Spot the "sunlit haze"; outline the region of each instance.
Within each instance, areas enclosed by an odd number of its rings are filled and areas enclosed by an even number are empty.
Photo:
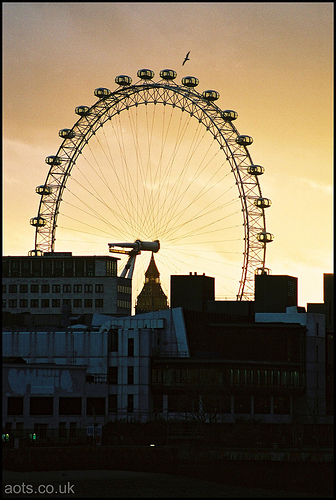
[[[91,106],[98,100],[93,91],[100,86],[115,91],[117,75],[129,75],[136,84],[138,69],[149,68],[155,72],[154,82],[160,80],[160,70],[167,68],[177,71],[176,84],[189,75],[199,78],[198,93],[212,88],[221,94],[216,104],[223,110],[235,110],[239,115],[234,124],[239,133],[253,136],[253,144],[247,148],[254,163],[266,168],[260,179],[261,194],[273,202],[265,211],[267,231],[274,235],[274,241],[267,245],[266,265],[274,275],[285,274],[298,277],[298,305],[323,301],[323,273],[333,273],[333,2],[310,3],[169,3],[4,3],[3,7],[3,255],[27,255],[35,246],[35,230],[28,221],[38,213],[41,198],[34,189],[45,183],[49,169],[44,158],[56,154],[62,142],[58,130],[73,127],[79,118],[74,107],[81,105]],[[155,257],[161,276],[163,289],[169,295],[169,275],[174,274],[204,273],[216,278],[216,299],[234,298],[238,288],[244,251],[242,217],[239,192],[225,156],[206,129],[188,114],[169,106],[137,106],[109,120],[84,148],[67,182],[59,214],[55,251],[72,251],[74,255],[107,255],[109,242],[160,239],[161,248]],[[135,295],[141,290],[150,255],[143,252],[136,262]],[[187,51],[191,58],[182,66]]]

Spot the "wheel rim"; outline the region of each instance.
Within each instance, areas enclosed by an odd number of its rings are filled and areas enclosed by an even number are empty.
[[[136,84],[120,86],[106,97],[97,100],[88,110],[88,114],[80,117],[64,139],[55,156],[59,160],[51,165],[44,185],[53,188],[44,191],[40,189],[41,199],[37,218],[44,220],[44,225],[36,227],[35,242],[35,252],[55,252],[56,234],[59,242],[60,227],[64,230],[66,225],[60,224],[62,217],[72,221],[72,230],[83,235],[85,231],[76,228],[75,204],[70,199],[80,202],[83,220],[81,224],[86,224],[91,242],[96,223],[101,216],[101,207],[105,204],[109,214],[105,234],[105,254],[108,241],[125,240],[125,235],[131,241],[138,239],[161,239],[161,248],[165,247],[164,243],[165,237],[157,232],[167,233],[169,226],[171,236],[181,237],[180,228],[193,233],[194,239],[188,245],[199,245],[199,251],[203,256],[203,271],[207,269],[212,258],[209,245],[200,244],[197,228],[208,229],[208,235],[216,233],[216,243],[222,242],[222,254],[228,254],[223,247],[228,245],[229,239],[225,237],[225,229],[237,222],[237,218],[225,211],[215,219],[227,203],[236,215],[240,211],[240,251],[235,246],[233,251],[240,254],[239,276],[227,274],[228,281],[235,280],[238,291],[235,298],[239,300],[254,300],[254,275],[257,269],[265,269],[266,243],[258,240],[258,234],[266,232],[265,214],[263,209],[255,206],[254,201],[262,196],[258,176],[249,174],[248,169],[253,163],[246,146],[237,144],[238,131],[231,121],[226,121],[222,110],[213,102],[206,99],[194,89],[165,80],[156,82],[139,80]],[[187,224],[183,218],[186,206],[182,204],[187,192],[193,191],[193,211],[188,213]],[[122,157],[132,149],[131,159],[124,160],[123,175],[115,163],[116,156]],[[146,131],[152,131],[146,138],[132,133],[137,125],[146,123]],[[168,138],[173,129],[177,132],[174,149],[167,147]],[[116,217],[131,232],[116,234],[120,228],[114,224]],[[188,152],[181,168],[182,162],[178,157],[181,143]],[[156,223],[153,219],[151,229],[145,219],[148,211],[156,215]],[[233,298],[230,293],[231,288],[224,286],[219,296]],[[140,147],[147,140],[147,158],[141,158]],[[100,164],[103,154],[109,166],[108,173],[104,172]],[[142,200],[145,184],[152,193],[147,195],[147,205]],[[115,138],[114,145],[108,145],[107,128]],[[85,177],[84,164],[95,173],[91,178]],[[178,255],[172,253],[163,257],[177,263]],[[184,274],[191,271],[189,255],[189,268],[178,272],[179,266],[175,265],[175,273]],[[211,183],[227,190],[221,197]],[[165,164],[162,160],[163,152],[174,160]],[[203,140],[208,141],[206,147],[211,151],[206,155],[201,145]],[[163,122],[159,133],[161,141],[152,132],[157,132],[159,122]],[[100,179],[98,187],[91,186],[94,178]],[[198,160],[196,172],[188,166]],[[182,172],[177,176],[174,164],[178,164]],[[100,159],[96,155],[95,148],[101,148]],[[71,215],[66,215],[65,204],[70,208]],[[134,213],[142,214],[136,223]],[[186,178],[193,176],[193,181],[186,184]],[[165,276],[167,290],[169,286],[169,276]],[[140,277],[144,272],[144,264],[139,270]],[[165,196],[161,200],[154,189]],[[105,182],[108,192],[102,193]],[[205,169],[205,163],[211,165],[211,169]],[[76,171],[76,176],[71,176],[74,166]],[[129,168],[137,163],[136,171]],[[114,188],[109,186],[113,176]],[[98,205],[92,208],[95,197]],[[127,122],[129,127],[126,133],[124,127]],[[236,193],[231,197],[233,185]],[[187,122],[192,128],[186,131]],[[140,284],[133,290],[138,293]],[[197,208],[202,199],[202,209]],[[114,193],[117,184],[119,194]],[[218,203],[213,201],[218,194]],[[222,222],[222,236],[219,226]],[[205,174],[198,173],[204,168]],[[202,186],[195,190],[197,183]],[[179,111],[179,116],[172,116]],[[151,163],[150,168],[145,165]]]

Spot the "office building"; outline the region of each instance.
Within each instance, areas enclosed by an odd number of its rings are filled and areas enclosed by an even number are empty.
[[[131,314],[131,279],[117,277],[117,258],[109,256],[73,256],[71,252],[53,252],[38,256],[10,256],[2,258],[2,308],[4,324],[39,326],[43,325],[66,326],[77,320],[82,316],[90,317],[95,313],[123,316]]]

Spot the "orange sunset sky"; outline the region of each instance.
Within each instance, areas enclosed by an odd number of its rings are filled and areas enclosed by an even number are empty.
[[[37,215],[39,200],[34,187],[44,183],[48,172],[44,157],[56,154],[61,142],[58,132],[61,128],[71,128],[78,118],[73,111],[80,104],[92,105],[96,100],[92,92],[98,87],[116,88],[115,76],[122,74],[130,75],[136,81],[137,69],[151,68],[158,78],[161,69],[170,68],[177,71],[177,83],[186,75],[196,76],[200,81],[198,90],[215,89],[221,94],[217,104],[222,109],[233,109],[239,113],[235,124],[240,133],[251,135],[254,141],[249,150],[254,162],[266,167],[261,182],[262,194],[272,200],[272,206],[266,211],[267,230],[274,234],[274,240],[267,248],[266,266],[275,274],[286,274],[298,277],[299,305],[323,300],[323,273],[333,273],[333,2],[252,3],[248,2],[143,3],[133,2],[75,3],[3,2],[3,255],[26,255],[34,246],[34,230],[29,223],[30,218]],[[213,276],[215,272],[205,264],[200,271]],[[189,50],[191,59],[182,67],[183,58]]]

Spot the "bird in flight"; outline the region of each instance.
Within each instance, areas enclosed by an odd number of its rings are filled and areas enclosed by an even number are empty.
[[[190,53],[190,50],[186,55],[184,60],[182,64],[182,67],[184,65],[187,60],[189,60],[189,57],[188,57]]]

